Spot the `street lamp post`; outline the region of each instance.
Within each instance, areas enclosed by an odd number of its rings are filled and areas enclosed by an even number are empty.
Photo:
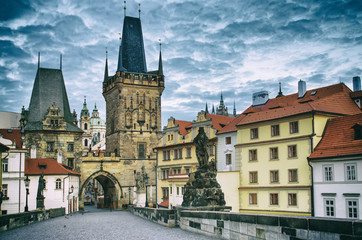
[[[146,196],[145,207],[148,207],[148,198],[147,200],[148,196],[147,189],[148,180],[149,178],[147,174],[146,173],[144,178],[145,180],[145,184]]]
[[[131,195],[131,187],[128,188],[129,194],[129,206],[131,203],[130,199]]]
[[[30,180],[27,175],[25,179],[24,179],[26,190],[26,203],[24,211],[27,212],[28,212],[28,202],[29,188]]]

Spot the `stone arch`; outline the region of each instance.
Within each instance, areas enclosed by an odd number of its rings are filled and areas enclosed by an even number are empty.
[[[89,176],[87,178],[82,184],[79,193],[79,199],[80,209],[84,209],[84,199],[85,189],[89,182],[95,179],[101,184],[104,190],[104,206],[105,208],[109,208],[111,202],[114,207],[121,208],[120,200],[123,195],[122,189],[121,185],[118,180],[114,175],[107,171],[100,170],[98,171],[93,173]]]

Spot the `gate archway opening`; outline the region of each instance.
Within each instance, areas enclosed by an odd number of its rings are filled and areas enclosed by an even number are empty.
[[[110,173],[105,171],[98,171],[89,176],[86,180],[81,186],[79,200],[80,198],[80,209],[84,209],[84,204],[88,202],[89,198],[94,199],[96,204],[97,208],[105,208],[112,209],[121,208],[121,198],[123,197],[122,188],[120,184],[116,178]]]

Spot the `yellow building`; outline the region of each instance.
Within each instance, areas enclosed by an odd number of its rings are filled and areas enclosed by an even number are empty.
[[[313,213],[311,192],[312,184],[311,170],[308,164],[307,158],[311,153],[320,140],[326,123],[329,118],[341,115],[359,114],[360,110],[350,97],[351,90],[342,83],[308,91],[306,91],[306,83],[301,80],[298,84],[298,93],[286,96],[279,95],[273,99],[268,99],[267,91],[253,94],[253,105],[242,113],[246,115],[237,125],[237,144],[235,145],[237,161],[241,161],[239,196],[240,202],[240,212],[251,213],[261,213],[299,215],[309,216]]]
[[[233,120],[234,118],[220,115],[208,114],[203,111],[198,113],[197,120],[192,122],[175,120],[174,118],[170,118],[166,127],[164,128],[162,137],[159,141],[158,147],[156,147],[158,159],[157,170],[157,202],[160,206],[172,208],[173,206],[182,205],[184,186],[187,182],[189,177],[189,173],[196,171],[198,164],[193,143],[193,139],[197,136],[199,127],[203,127],[209,139],[209,160],[216,159],[216,145],[217,143],[216,132]]]

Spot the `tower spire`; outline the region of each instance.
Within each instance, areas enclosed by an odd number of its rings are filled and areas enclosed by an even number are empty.
[[[38,52],[38,70],[40,67],[40,52]]]
[[[141,6],[140,8],[141,4],[141,3],[138,4],[139,8],[138,10],[139,14],[139,18],[140,18],[141,12]]]
[[[213,103],[212,110],[212,114],[215,114],[215,110],[214,105]]]
[[[60,54],[60,70],[62,70],[62,54]]]
[[[163,68],[162,59],[161,48],[162,46],[161,39],[159,39],[160,50],[159,59],[158,73],[159,75],[163,75]]]
[[[208,115],[209,114],[207,102],[206,101],[205,111]]]
[[[108,81],[108,51],[106,46],[106,60],[105,67],[104,78],[104,82]]]
[[[117,71],[125,71],[125,68],[123,66],[122,55],[123,57],[122,50],[123,52],[122,44],[122,40],[121,33],[119,33],[120,37],[119,36],[120,41],[119,54],[118,62]]]
[[[126,17],[126,1],[124,1],[124,17]]]

